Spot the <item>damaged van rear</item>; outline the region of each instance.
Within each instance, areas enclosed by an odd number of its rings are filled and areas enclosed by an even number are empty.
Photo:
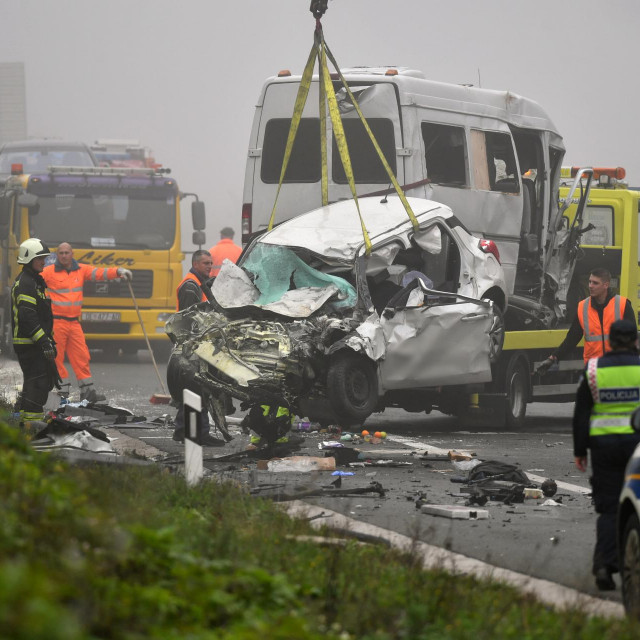
[[[174,397],[185,387],[203,392],[217,425],[224,429],[224,408],[230,396],[240,400],[244,409],[259,408],[261,426],[250,426],[270,440],[289,430],[285,420],[265,422],[266,408],[282,407],[321,423],[336,422],[346,427],[359,425],[372,413],[393,405],[416,412],[452,406],[461,390],[468,392],[491,378],[491,365],[500,354],[504,337],[503,313],[507,303],[505,279],[496,244],[470,234],[447,206],[428,200],[408,198],[418,223],[414,227],[398,197],[360,199],[360,210],[372,245],[368,252],[354,200],[338,202],[293,218],[253,240],[236,264],[226,260],[212,286],[213,303],[202,303],[174,315],[165,327],[175,346],[167,375]]]

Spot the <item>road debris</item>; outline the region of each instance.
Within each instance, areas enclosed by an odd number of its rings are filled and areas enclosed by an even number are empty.
[[[334,471],[336,468],[336,461],[334,457],[328,457],[292,456],[287,458],[273,458],[270,460],[259,460],[256,467],[260,470],[265,470],[273,472],[300,472],[323,471]]]
[[[382,485],[376,481],[372,481],[367,487],[355,487],[343,489],[336,486],[310,488],[306,488],[291,494],[284,493],[280,489],[281,485],[262,485],[250,489],[250,495],[257,495],[271,499],[277,502],[296,500],[307,497],[321,496],[328,497],[349,497],[357,495],[364,497],[367,494],[376,494],[380,498],[385,497],[386,492]]]
[[[557,484],[554,480],[550,479],[546,479],[541,485],[541,489],[545,497],[550,497],[554,496],[557,492]]]
[[[489,513],[487,510],[479,509],[472,509],[466,506],[454,505],[435,505],[425,504],[421,506],[421,511],[426,514],[440,516],[452,519],[475,519],[477,520],[489,518]]]

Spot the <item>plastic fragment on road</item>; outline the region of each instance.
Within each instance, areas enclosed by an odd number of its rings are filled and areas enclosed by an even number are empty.
[[[454,468],[460,471],[469,471],[481,463],[480,459],[474,458],[476,459],[464,460],[452,460],[452,465],[453,463]]]
[[[524,499],[541,499],[544,497],[543,493],[541,489],[528,487],[529,488],[524,488]]]
[[[447,454],[450,460],[455,461],[464,461],[471,460],[477,455],[474,453],[462,452],[455,450],[450,450]]]
[[[459,505],[430,505],[426,504],[421,506],[421,512],[426,514],[445,517],[451,519],[464,519],[466,520],[473,519],[477,520],[489,518],[489,511],[482,509],[477,509]]]
[[[331,473],[332,476],[354,476],[355,474],[354,472],[350,472],[346,471],[337,470]]]
[[[551,498],[549,498],[543,502],[541,506],[565,506],[559,502],[556,501]]]
[[[287,458],[274,458],[270,460],[259,460],[256,467],[260,470],[265,470],[273,472],[300,472],[323,471],[335,471],[336,467],[336,462],[334,457],[327,457],[323,458],[307,456],[292,456]]]

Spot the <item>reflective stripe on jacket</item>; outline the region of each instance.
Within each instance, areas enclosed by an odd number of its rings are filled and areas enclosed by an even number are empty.
[[[586,364],[590,359],[599,357],[610,350],[609,337],[609,330],[612,323],[617,320],[622,319],[627,300],[625,297],[617,295],[610,299],[603,311],[603,317],[604,331],[601,325],[598,311],[593,308],[590,297],[580,302],[578,306],[578,318],[584,334],[584,348],[583,357]]]
[[[191,280],[195,282],[200,290],[201,294],[200,302],[205,302],[208,300],[202,288],[200,280],[192,272],[188,272],[183,279],[179,284],[176,290],[176,296],[177,300],[176,307],[176,311],[180,311],[179,294],[181,288],[187,281]]]
[[[47,292],[51,300],[53,315],[74,318],[80,317],[83,303],[83,285],[86,280],[99,281],[112,280],[118,278],[117,267],[104,268],[91,266],[83,263],[78,263],[74,260],[69,271],[55,263],[45,267],[42,274],[47,286]]]
[[[223,238],[209,250],[213,261],[211,276],[217,276],[224,260],[225,259],[229,259],[235,264],[242,252],[242,248],[235,244],[231,238]]]
[[[599,358],[591,358],[588,363],[586,372],[588,385],[592,395],[594,403],[591,414],[589,430],[589,436],[594,437],[618,434],[634,434],[630,421],[631,415],[635,409],[640,407],[640,365],[598,367]]]
[[[53,320],[50,301],[46,298],[45,284],[41,276],[34,271],[27,264],[18,276],[12,288],[11,294],[12,314],[11,318],[12,328],[12,342],[14,346],[19,347],[36,343],[45,336],[52,339],[53,329]]]

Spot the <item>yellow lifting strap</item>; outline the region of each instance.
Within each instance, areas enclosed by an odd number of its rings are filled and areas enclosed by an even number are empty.
[[[419,224],[376,139],[368,124],[335,59],[324,40],[319,20],[314,36],[314,42],[302,76],[295,103],[276,194],[267,230],[273,229],[277,202],[310,88],[315,61],[318,57],[319,77],[319,104],[322,206],[328,205],[328,173],[326,129],[326,116],[327,106],[332,121],[333,131],[340,157],[357,210],[362,230],[366,254],[370,255],[371,241],[360,210],[348,146],[332,81],[327,64],[327,57],[331,60],[346,91],[349,96],[372,143],[412,223],[414,229],[418,229]]]
[[[269,221],[268,230],[272,230],[275,218],[275,213],[277,201],[289,161],[292,149],[308,94],[309,90],[315,61],[317,54],[317,48],[314,42],[305,67],[296,98],[292,119],[287,139],[279,181],[273,207]]]
[[[319,104],[320,136],[321,158],[321,188],[322,206],[328,206],[328,173],[327,150],[326,113],[327,105],[325,87],[323,82],[319,81]],[[320,36],[321,32],[318,28],[314,34],[314,41],[319,57],[319,69],[326,67],[326,56],[324,48],[320,44]]]
[[[334,66],[339,77],[357,112],[364,127],[369,136],[378,155],[410,219],[415,231],[419,229],[419,224],[404,193],[397,180],[364,116],[355,97],[351,91],[334,57],[324,39],[320,36],[328,57]]]
[[[322,77],[321,81],[324,85],[336,143],[348,182],[358,213],[361,225],[365,245],[366,255],[369,255],[371,251],[371,242],[360,209],[355,186],[355,182],[346,139],[332,81],[330,75],[326,62],[320,70]],[[323,52],[325,48],[321,45]]]

